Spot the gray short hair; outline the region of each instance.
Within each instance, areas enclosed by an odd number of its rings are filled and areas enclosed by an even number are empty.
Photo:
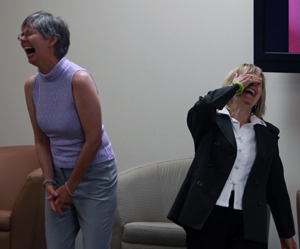
[[[58,39],[55,45],[55,55],[60,59],[64,57],[67,53],[70,45],[70,34],[69,30],[68,25],[65,20],[60,17],[56,17],[50,13],[43,11],[38,11],[28,16],[23,22],[21,26],[21,32],[26,25],[32,27],[36,28],[47,40],[53,35],[57,36]]]

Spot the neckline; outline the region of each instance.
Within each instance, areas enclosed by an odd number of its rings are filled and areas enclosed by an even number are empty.
[[[44,74],[39,70],[38,69],[38,73],[42,79],[46,82],[48,82],[52,81],[60,75],[64,70],[68,64],[68,59],[67,61],[66,57],[63,57],[55,66],[48,74]]]

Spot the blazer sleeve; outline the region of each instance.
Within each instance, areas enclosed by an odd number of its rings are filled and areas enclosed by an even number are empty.
[[[271,209],[272,215],[280,238],[292,238],[295,234],[294,222],[293,219],[291,206],[289,197],[286,185],[284,178],[284,171],[282,163],[279,154],[278,145],[276,148],[276,152],[274,156],[270,173],[267,186],[267,201]]]
[[[187,124],[193,138],[195,146],[195,150],[196,152],[198,147],[199,143],[203,136],[208,130],[214,122],[216,114],[217,109],[221,110],[236,93],[239,88],[240,87],[236,84],[230,86],[218,89],[208,92],[208,94],[203,97],[200,96],[199,99],[191,109],[189,110],[187,118]]]

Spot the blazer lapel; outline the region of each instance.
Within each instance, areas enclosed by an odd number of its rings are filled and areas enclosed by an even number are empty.
[[[273,148],[274,145],[277,145],[278,137],[277,135],[276,135],[266,127],[261,125],[257,125],[254,125],[255,134],[256,138],[257,148],[257,155],[263,155],[267,154],[269,150]]]
[[[253,172],[257,166],[258,165],[260,165],[257,160],[263,160],[263,156],[267,154],[273,148],[277,145],[278,136],[273,133],[270,129],[262,125],[258,124],[254,125],[255,134],[257,149],[257,154],[252,170]],[[237,151],[237,147],[235,137],[233,131],[232,124],[228,115],[227,115],[220,114],[216,115],[216,123],[227,140],[233,147]]]
[[[236,151],[237,150],[237,146],[235,138],[233,131],[232,124],[229,116],[228,115],[218,114],[216,116],[216,123],[227,140],[233,147]]]
[[[258,125],[254,125],[256,140],[257,153],[255,161],[250,174],[253,175],[258,170],[260,170],[261,165],[265,155],[267,155],[270,150],[274,148],[277,144],[278,136],[271,132],[267,127],[260,125],[256,124]]]

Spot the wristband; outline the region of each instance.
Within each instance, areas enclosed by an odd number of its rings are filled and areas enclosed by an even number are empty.
[[[234,82],[231,84],[238,84],[239,85],[241,90],[240,91],[240,92],[235,94],[235,95],[239,96],[238,95],[242,94],[242,93],[244,90],[244,85],[240,82]]]
[[[55,184],[55,180],[51,179],[46,179],[43,183],[44,188],[46,183],[50,183]]]
[[[67,182],[66,180],[65,185],[70,196],[74,197],[75,195],[73,193],[72,195],[68,187]]]

